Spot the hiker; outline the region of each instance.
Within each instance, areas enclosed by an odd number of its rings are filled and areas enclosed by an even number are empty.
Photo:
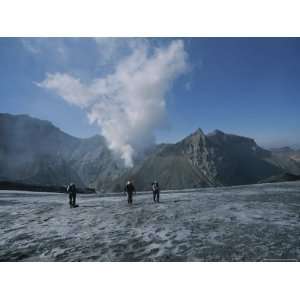
[[[76,207],[76,187],[74,183],[70,183],[67,188],[67,193],[69,193],[69,202],[70,208]]]
[[[129,180],[126,185],[124,189],[124,193],[127,193],[127,196],[128,204],[132,204],[132,197],[134,191],[136,195],[136,191],[134,186],[132,182]]]
[[[159,185],[157,181],[154,181],[152,184],[153,199],[154,203],[159,203],[160,190]]]

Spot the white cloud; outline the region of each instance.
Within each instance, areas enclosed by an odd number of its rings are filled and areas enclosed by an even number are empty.
[[[40,87],[48,89],[55,90],[57,94],[61,97],[66,101],[71,104],[84,108],[89,106],[91,102],[97,95],[93,92],[91,88],[89,88],[80,82],[80,80],[73,77],[67,74],[56,73],[54,74],[48,74],[45,80],[40,83],[35,83]]]
[[[134,155],[154,141],[153,131],[162,125],[166,112],[166,93],[175,79],[187,70],[187,54],[184,49],[184,43],[180,40],[174,40],[168,46],[151,49],[151,55],[149,42],[136,42],[132,40],[131,52],[128,56],[124,57],[116,64],[113,72],[103,77],[94,79],[90,84],[84,84],[78,79],[66,74],[48,74],[45,80],[37,84],[41,87],[55,91],[60,96],[69,103],[86,109],[90,121],[98,124],[110,148],[120,154],[127,166],[132,166]],[[118,50],[109,50],[113,52]]]

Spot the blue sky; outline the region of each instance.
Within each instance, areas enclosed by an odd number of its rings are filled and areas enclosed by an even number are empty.
[[[266,147],[279,146],[300,146],[300,39],[292,38],[231,38],[117,39],[40,39],[0,38],[0,111],[17,114],[26,114],[43,119],[49,120],[66,132],[75,136],[86,137],[101,132],[105,116],[97,114],[95,123],[91,124],[86,112],[91,110],[89,99],[94,102],[109,99],[114,95],[113,101],[119,104],[117,97],[122,97],[121,92],[116,96],[114,91],[103,90],[107,83],[114,86],[115,80],[111,83],[110,76],[117,67],[126,72],[124,61],[137,49],[145,56],[141,64],[145,71],[153,63],[159,70],[163,84],[155,84],[158,91],[151,96],[161,98],[160,102],[148,107],[152,111],[149,118],[154,118],[161,126],[146,123],[147,131],[133,132],[137,137],[154,133],[157,141],[176,142],[199,127],[208,132],[218,129],[227,132],[253,137],[261,145]],[[143,89],[138,89],[127,95],[127,102],[131,95],[146,95],[145,100],[149,99],[147,88],[143,84]],[[156,118],[155,110],[162,102],[165,106],[164,111],[158,111],[166,121]],[[101,82],[96,87],[99,99],[88,95],[94,92],[93,82]],[[174,41],[181,40],[182,44],[174,45],[175,55],[169,47]],[[123,148],[127,143],[135,145],[135,139],[114,146]],[[148,81],[147,72],[143,71],[141,77],[143,81]],[[131,91],[130,81],[122,91]],[[82,96],[70,94],[67,88]],[[161,59],[169,59],[167,67]],[[150,58],[160,49],[155,59]],[[111,113],[106,109],[105,114]]]

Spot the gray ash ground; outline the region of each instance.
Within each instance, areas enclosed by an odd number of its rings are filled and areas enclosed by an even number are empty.
[[[268,259],[278,260],[283,259],[300,260],[300,182],[294,182],[221,188],[211,188],[187,191],[169,192],[161,195],[161,204],[153,204],[150,194],[137,195],[134,199],[134,204],[129,208],[124,196],[104,197],[93,195],[78,195],[79,208],[69,209],[66,194],[3,191],[0,192],[0,261],[262,261]]]

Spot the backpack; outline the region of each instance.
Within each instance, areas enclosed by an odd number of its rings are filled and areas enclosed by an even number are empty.
[[[158,191],[159,190],[159,186],[158,183],[153,183],[152,186],[153,191]]]
[[[68,193],[74,193],[76,189],[74,184],[70,184],[72,185],[68,185],[67,190]]]

